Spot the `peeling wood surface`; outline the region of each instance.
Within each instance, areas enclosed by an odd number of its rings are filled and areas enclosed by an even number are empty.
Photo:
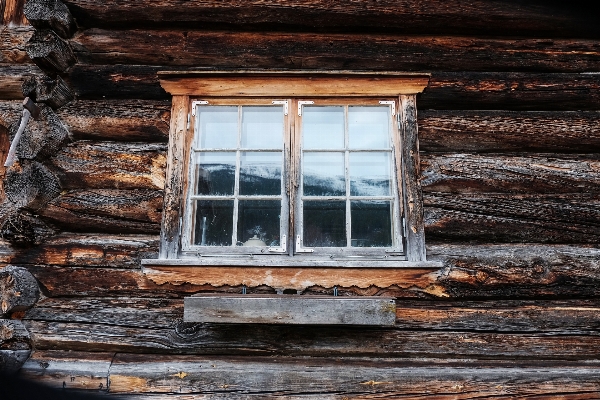
[[[0,63],[9,64],[28,64],[32,61],[27,54],[25,48],[28,41],[34,32],[34,28],[30,26],[17,26],[2,25],[0,28]]]
[[[65,189],[154,189],[163,190],[165,181],[166,152],[167,144],[159,144],[79,141],[62,148],[52,159],[51,163],[56,169],[61,185]]]
[[[467,64],[471,70],[484,71],[575,72],[597,71],[600,61],[600,51],[596,40],[580,39],[515,39],[511,40],[452,36],[390,36],[371,34],[339,34],[235,32],[206,31],[138,30],[117,31],[93,28],[79,33],[73,38],[73,46],[79,62],[89,64],[132,64],[221,68],[266,68],[363,70],[430,71],[434,70],[461,71]]]

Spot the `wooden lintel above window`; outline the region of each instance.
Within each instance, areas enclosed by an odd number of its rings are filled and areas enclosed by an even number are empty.
[[[398,72],[323,71],[303,71],[168,71],[158,72],[161,85],[170,95],[247,97],[259,97],[266,96],[271,97],[277,93],[290,97],[315,97],[390,96],[407,95],[421,93],[429,83],[430,74]],[[272,79],[278,77],[282,79]]]

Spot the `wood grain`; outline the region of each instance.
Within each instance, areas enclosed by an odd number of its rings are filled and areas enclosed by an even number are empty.
[[[133,64],[243,69],[248,68],[317,69],[395,71],[463,71],[466,66],[473,71],[577,72],[596,71],[600,63],[600,51],[595,40],[577,39],[495,39],[474,37],[444,36],[391,36],[371,34],[341,34],[229,32],[225,35],[218,31],[134,30],[116,31],[93,28],[79,33],[71,40],[79,62],[90,64]]]
[[[33,64],[0,64],[0,100],[21,100],[23,97],[21,87],[26,77],[33,74],[40,74],[41,70]]]
[[[17,26],[2,25],[0,28],[0,63],[13,64],[28,64],[32,62],[26,52],[25,48],[28,41],[34,33],[34,28],[28,25],[24,26],[15,25]]]

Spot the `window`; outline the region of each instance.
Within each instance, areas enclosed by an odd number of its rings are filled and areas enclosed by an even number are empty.
[[[278,258],[297,263],[325,259],[342,264],[354,260],[370,260],[377,262],[425,261],[421,198],[417,180],[418,162],[415,97],[427,84],[428,76],[413,74],[314,73],[199,72],[161,74],[161,84],[174,95],[160,259],[200,261],[215,256],[223,262],[244,263],[244,257]]]

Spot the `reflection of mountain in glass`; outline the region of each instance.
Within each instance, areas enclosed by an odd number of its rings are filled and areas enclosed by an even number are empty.
[[[202,195],[232,195],[234,190],[235,174],[235,166],[230,164],[203,164],[198,166],[197,175],[197,180],[198,184],[197,189],[197,194]]]
[[[281,167],[263,166],[249,166],[244,168],[240,172],[240,195],[281,195]]]
[[[345,196],[345,180],[343,176],[332,176],[309,174],[305,174],[304,177],[303,187],[304,195],[309,196]]]
[[[350,185],[351,196],[390,196],[390,182],[388,177],[376,176],[378,177],[362,177],[359,179],[355,179],[351,180]]]

